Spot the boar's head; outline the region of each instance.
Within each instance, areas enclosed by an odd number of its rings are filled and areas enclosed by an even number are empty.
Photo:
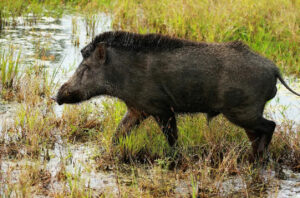
[[[105,86],[105,82],[103,68],[105,66],[107,58],[106,55],[106,48],[105,43],[101,43],[95,44],[90,43],[84,48],[81,51],[83,58],[82,62],[80,64],[71,78],[65,83],[61,86],[58,92],[56,97],[52,98],[60,105],[66,103],[76,103],[87,100],[97,95],[106,94],[107,90]]]

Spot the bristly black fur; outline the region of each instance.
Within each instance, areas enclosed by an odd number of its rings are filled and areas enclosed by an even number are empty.
[[[233,48],[238,51],[243,52],[241,51],[249,52],[250,50],[250,48],[245,44],[241,41],[237,41],[239,40],[236,41],[228,42],[227,45],[232,48]]]
[[[150,51],[159,51],[170,50],[183,47],[184,46],[207,46],[207,43],[202,43],[185,40],[183,39],[173,38],[169,36],[158,34],[140,34],[121,31],[111,31],[105,32],[100,34],[93,39],[93,41],[83,48],[81,52],[84,58],[89,57],[96,47],[99,42],[105,42],[107,46],[114,47],[119,49],[128,50],[141,51],[145,52]]]

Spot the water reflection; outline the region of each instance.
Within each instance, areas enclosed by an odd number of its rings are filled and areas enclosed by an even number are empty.
[[[31,64],[37,61],[42,65],[54,67],[61,65],[67,69],[76,65],[81,61],[80,49],[93,39],[87,35],[85,18],[80,16],[74,16],[66,15],[59,19],[54,19],[50,17],[43,17],[39,19],[31,25],[26,25],[6,26],[5,29],[0,32],[0,51],[6,51],[11,44],[17,48],[22,50],[22,59],[25,65]],[[111,19],[106,15],[102,14],[98,16],[99,20],[95,27],[95,33],[98,34],[104,31],[110,30],[110,23]],[[30,17],[24,18],[20,17],[17,18],[18,24],[25,24],[24,20],[30,20]],[[72,42],[75,34],[79,39],[79,45],[75,46]],[[76,26],[76,32],[74,32],[74,26]]]

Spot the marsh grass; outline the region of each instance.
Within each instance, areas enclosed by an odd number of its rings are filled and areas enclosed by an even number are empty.
[[[52,104],[44,100],[34,103],[27,101],[16,116],[16,128],[9,129],[11,134],[16,133],[22,137],[15,141],[15,152],[24,153],[14,156],[24,158],[35,159],[42,154],[44,149],[50,148],[53,143],[57,141],[55,136],[61,136],[64,142],[72,144],[81,144],[81,142],[88,142],[99,145],[100,152],[95,154],[94,158],[97,162],[97,170],[117,172],[119,183],[119,189],[121,197],[172,197],[178,191],[177,187],[184,184],[190,187],[190,192],[195,196],[209,197],[214,196],[225,196],[220,184],[238,177],[243,185],[236,191],[228,192],[247,197],[256,196],[266,196],[267,189],[272,188],[273,182],[269,183],[260,176],[259,169],[247,161],[251,151],[249,142],[242,129],[234,126],[220,116],[213,120],[210,126],[207,126],[204,115],[178,116],[179,136],[179,146],[174,149],[170,148],[159,128],[153,119],[146,120],[140,127],[133,130],[130,136],[120,139],[120,144],[116,146],[111,146],[111,139],[115,129],[126,109],[124,104],[113,99],[106,99],[103,103],[104,108],[100,108],[96,103],[92,102],[74,106],[68,106],[64,107],[62,116],[57,118],[51,110]],[[285,134],[283,128],[276,132],[270,148],[270,154],[272,161],[267,168],[272,170],[277,164],[291,166],[295,171],[299,162],[299,133]],[[61,192],[56,192],[56,196],[67,196],[76,197],[89,196],[95,193],[87,188],[79,173],[62,172],[63,174],[61,182],[66,182],[69,187]],[[36,170],[31,173],[25,173],[34,177]],[[32,193],[28,187],[24,194]],[[37,184],[34,188],[40,189]]]
[[[79,32],[78,27],[78,21],[77,23],[78,17],[72,17],[72,43],[73,45],[78,47],[80,43],[80,39],[78,33],[79,35],[78,30]]]
[[[217,42],[223,42],[235,40],[241,40],[250,45],[252,49],[266,56],[272,60],[283,70],[287,73],[294,73],[299,74],[300,70],[299,55],[299,29],[300,5],[299,1],[293,1],[285,0],[273,1],[263,0],[258,2],[249,0],[235,1],[229,1],[225,0],[217,1],[205,1],[191,0],[183,1],[179,0],[171,1],[166,0],[158,1],[152,1],[148,0],[144,1],[127,0],[117,3],[112,3],[111,9],[114,14],[113,23],[113,28],[143,33],[148,33],[150,32],[161,33],[183,38],[191,39],[196,41]]]
[[[209,156],[211,165],[218,165],[223,162],[230,152],[238,151],[238,162],[246,161],[251,151],[250,143],[247,138],[243,129],[233,125],[221,116],[216,117],[208,126],[205,116],[201,114],[178,116],[179,140],[178,151],[185,157],[198,159]],[[153,161],[155,159],[169,157],[171,149],[168,145],[162,133],[154,120],[151,118],[141,124],[141,126],[133,130],[130,136],[120,139],[119,147],[121,155],[126,159],[141,159]],[[296,128],[289,133],[285,133],[285,128],[290,126],[280,126],[275,133],[273,141],[276,142],[270,146],[271,151],[278,150],[274,153],[282,155],[273,155],[275,161],[286,161],[288,158],[296,164],[299,163],[298,156],[300,153],[299,141],[299,133]],[[106,140],[112,139],[113,132],[125,111],[125,105],[119,102],[112,104],[104,104],[104,113],[102,120],[103,134],[107,135]],[[285,155],[286,159],[282,159]]]
[[[84,19],[85,23],[86,30],[87,36],[91,37],[89,38],[93,38],[95,37],[96,29],[97,25],[99,21],[99,19],[98,15],[91,13],[93,14],[86,14]]]
[[[18,17],[23,16],[21,17],[30,18],[30,20],[24,24],[22,25],[30,25],[34,23],[40,18],[44,16],[60,17],[65,9],[60,6],[65,4],[62,1],[58,0],[46,0],[42,1],[38,0],[32,0],[28,1],[20,0],[8,1],[4,0],[0,0],[0,30],[4,28],[4,27],[8,25],[12,25],[14,26],[18,24],[17,16]]]
[[[150,166],[152,171],[155,167],[167,172],[170,168],[175,172],[179,171],[179,176],[186,179],[192,177],[191,181],[189,185],[194,186],[189,192],[193,192],[195,197],[199,196],[205,197],[218,196],[223,197],[226,190],[221,188],[220,185],[225,182],[234,178],[240,178],[241,187],[227,196],[248,197],[254,196],[265,197],[267,193],[268,189],[279,188],[272,182],[272,178],[264,178],[260,173],[261,167],[251,163],[248,160],[251,155],[251,148],[250,143],[244,132],[241,128],[234,126],[221,116],[215,118],[208,127],[205,116],[201,115],[178,116],[179,138],[179,144],[177,148],[170,148],[159,128],[153,119],[148,119],[138,128],[134,129],[130,136],[120,139],[120,143],[117,147],[105,146],[109,141],[113,135],[112,130],[116,128],[117,124],[125,110],[124,105],[118,101],[112,103],[104,103],[105,107],[101,135],[97,138],[106,150],[99,159],[99,168],[105,170],[109,163],[115,163],[119,166],[118,170],[122,170],[123,163],[129,163],[135,170],[142,166]],[[291,133],[285,133],[287,126],[279,126],[275,132],[270,149],[270,161],[267,170],[275,170],[277,166],[286,166],[291,168],[296,171],[299,170],[299,156],[300,152],[299,139],[299,133],[298,129],[291,130]],[[148,173],[147,176],[140,175],[131,180],[129,187],[122,186],[122,196],[142,196],[159,197],[163,196],[170,197],[175,193],[177,177],[173,175],[174,179],[173,181],[168,174],[163,174],[163,178],[168,178],[166,184],[160,183],[157,177]]]
[[[18,90],[19,71],[20,59],[21,54],[21,50],[17,51],[16,50],[13,46],[10,46],[8,52],[3,51],[1,55],[0,53],[0,60],[1,80],[1,94],[4,99],[9,100],[10,100],[13,93],[17,88]]]

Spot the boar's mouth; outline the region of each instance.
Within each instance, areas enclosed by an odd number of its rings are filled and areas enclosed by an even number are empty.
[[[55,99],[58,104],[61,105],[65,103],[67,104],[71,104],[78,103],[87,99],[84,98],[84,95],[79,91],[68,92],[66,93],[67,92],[61,93],[63,92],[59,91]]]

